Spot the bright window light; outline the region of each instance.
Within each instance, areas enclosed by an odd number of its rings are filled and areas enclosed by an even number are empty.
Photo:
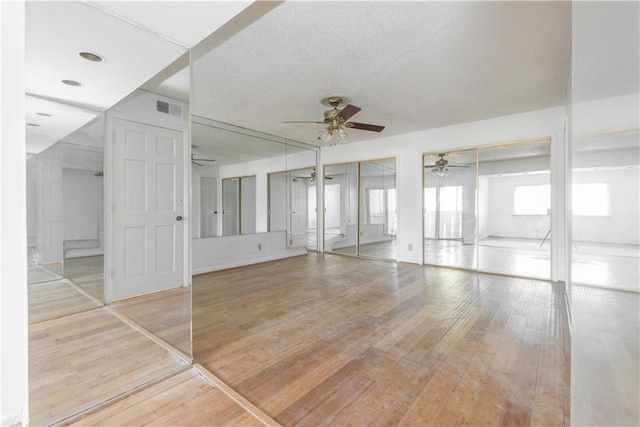
[[[514,215],[547,215],[550,208],[550,184],[542,184],[540,185],[531,185],[515,186],[514,191]]]
[[[610,211],[609,202],[609,192],[608,185],[604,183],[578,183],[572,185],[572,209],[573,215],[590,216],[608,216]]]

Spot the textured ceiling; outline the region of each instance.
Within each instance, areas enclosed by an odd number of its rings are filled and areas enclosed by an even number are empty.
[[[352,142],[554,106],[563,104],[570,63],[571,19],[569,2],[286,2],[281,4],[257,2],[251,5],[218,31],[193,49],[192,112],[196,115],[316,145],[320,124],[282,124],[286,120],[322,120],[324,108],[318,101],[322,96],[332,93],[345,93],[363,110],[353,117],[354,121],[387,126],[381,134],[353,129],[348,131]]]

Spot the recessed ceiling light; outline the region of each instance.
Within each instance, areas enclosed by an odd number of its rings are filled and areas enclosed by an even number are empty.
[[[47,117],[51,117],[51,114],[39,112],[35,113],[40,116]]]
[[[81,86],[81,83],[78,82],[73,80],[62,80],[62,84],[63,83],[67,85],[74,86]]]
[[[95,53],[89,52],[80,52],[79,55],[85,59],[86,59],[93,62],[103,62],[105,59],[101,56]]]
[[[26,123],[27,126],[37,127],[41,126],[39,124],[31,123]]]

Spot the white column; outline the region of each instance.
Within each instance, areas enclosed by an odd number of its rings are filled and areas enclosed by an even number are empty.
[[[26,237],[26,160],[25,137],[25,83],[24,78],[25,44],[25,2],[0,1],[0,161],[0,352],[0,412],[2,425],[28,424],[28,323]]]

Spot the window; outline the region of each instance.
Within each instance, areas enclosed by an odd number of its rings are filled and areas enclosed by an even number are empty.
[[[550,184],[541,184],[539,185],[529,185],[515,186],[514,191],[514,215],[547,215],[550,208]]]
[[[608,185],[604,183],[581,183],[572,185],[572,207],[573,215],[592,216],[605,216],[609,215],[609,192]]]

